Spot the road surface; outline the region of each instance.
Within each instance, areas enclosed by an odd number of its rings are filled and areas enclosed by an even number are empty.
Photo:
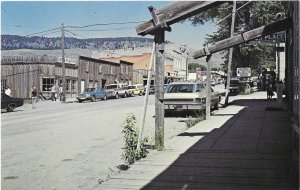
[[[15,112],[2,112],[1,117],[2,141],[2,189],[55,189],[59,190],[74,189],[99,189],[98,180],[104,180],[117,171],[116,166],[124,163],[121,158],[122,150],[124,143],[121,125],[125,119],[127,114],[132,113],[136,115],[138,121],[141,121],[144,97],[131,97],[129,98],[95,102],[75,103],[61,103],[57,101],[46,101],[37,103],[37,109],[31,109],[31,104],[28,104],[15,110]],[[185,118],[165,118],[165,136],[166,142],[172,137],[178,134],[186,129]],[[150,143],[154,143],[154,96],[150,95],[144,134],[149,137]]]

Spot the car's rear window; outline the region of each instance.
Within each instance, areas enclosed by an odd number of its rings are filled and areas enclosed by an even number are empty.
[[[92,92],[96,89],[94,88],[87,88],[87,90],[86,88],[84,92]]]
[[[113,89],[119,87],[116,85],[109,85],[105,86],[105,89]]]

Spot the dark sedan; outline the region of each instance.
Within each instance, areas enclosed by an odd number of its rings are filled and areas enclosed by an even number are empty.
[[[3,93],[1,93],[1,109],[7,109],[8,112],[12,112],[15,108],[22,106],[23,106],[23,102],[24,102],[22,98],[17,98],[11,97]]]

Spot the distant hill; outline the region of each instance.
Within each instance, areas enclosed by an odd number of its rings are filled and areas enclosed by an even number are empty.
[[[152,46],[153,39],[149,38],[137,37],[127,37],[105,38],[97,38],[81,39],[65,37],[65,48],[68,49],[110,49],[110,50],[127,48],[144,47]],[[40,50],[52,50],[61,49],[61,38],[57,37],[53,38],[43,37],[38,37],[36,36],[30,37],[15,35],[1,35],[1,50],[29,49]]]

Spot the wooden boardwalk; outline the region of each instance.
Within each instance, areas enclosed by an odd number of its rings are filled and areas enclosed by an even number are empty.
[[[100,189],[153,189],[157,190],[176,189],[192,189],[249,190],[268,190],[281,189],[279,190],[297,189],[297,177],[292,175],[292,130],[287,111],[281,110],[266,111],[276,105],[271,101],[249,100],[239,100],[234,102],[235,105],[229,106],[219,112],[209,120],[204,121],[193,127],[171,140],[164,151],[153,151],[144,159],[133,164],[129,169],[114,176],[104,183],[100,185]]]

